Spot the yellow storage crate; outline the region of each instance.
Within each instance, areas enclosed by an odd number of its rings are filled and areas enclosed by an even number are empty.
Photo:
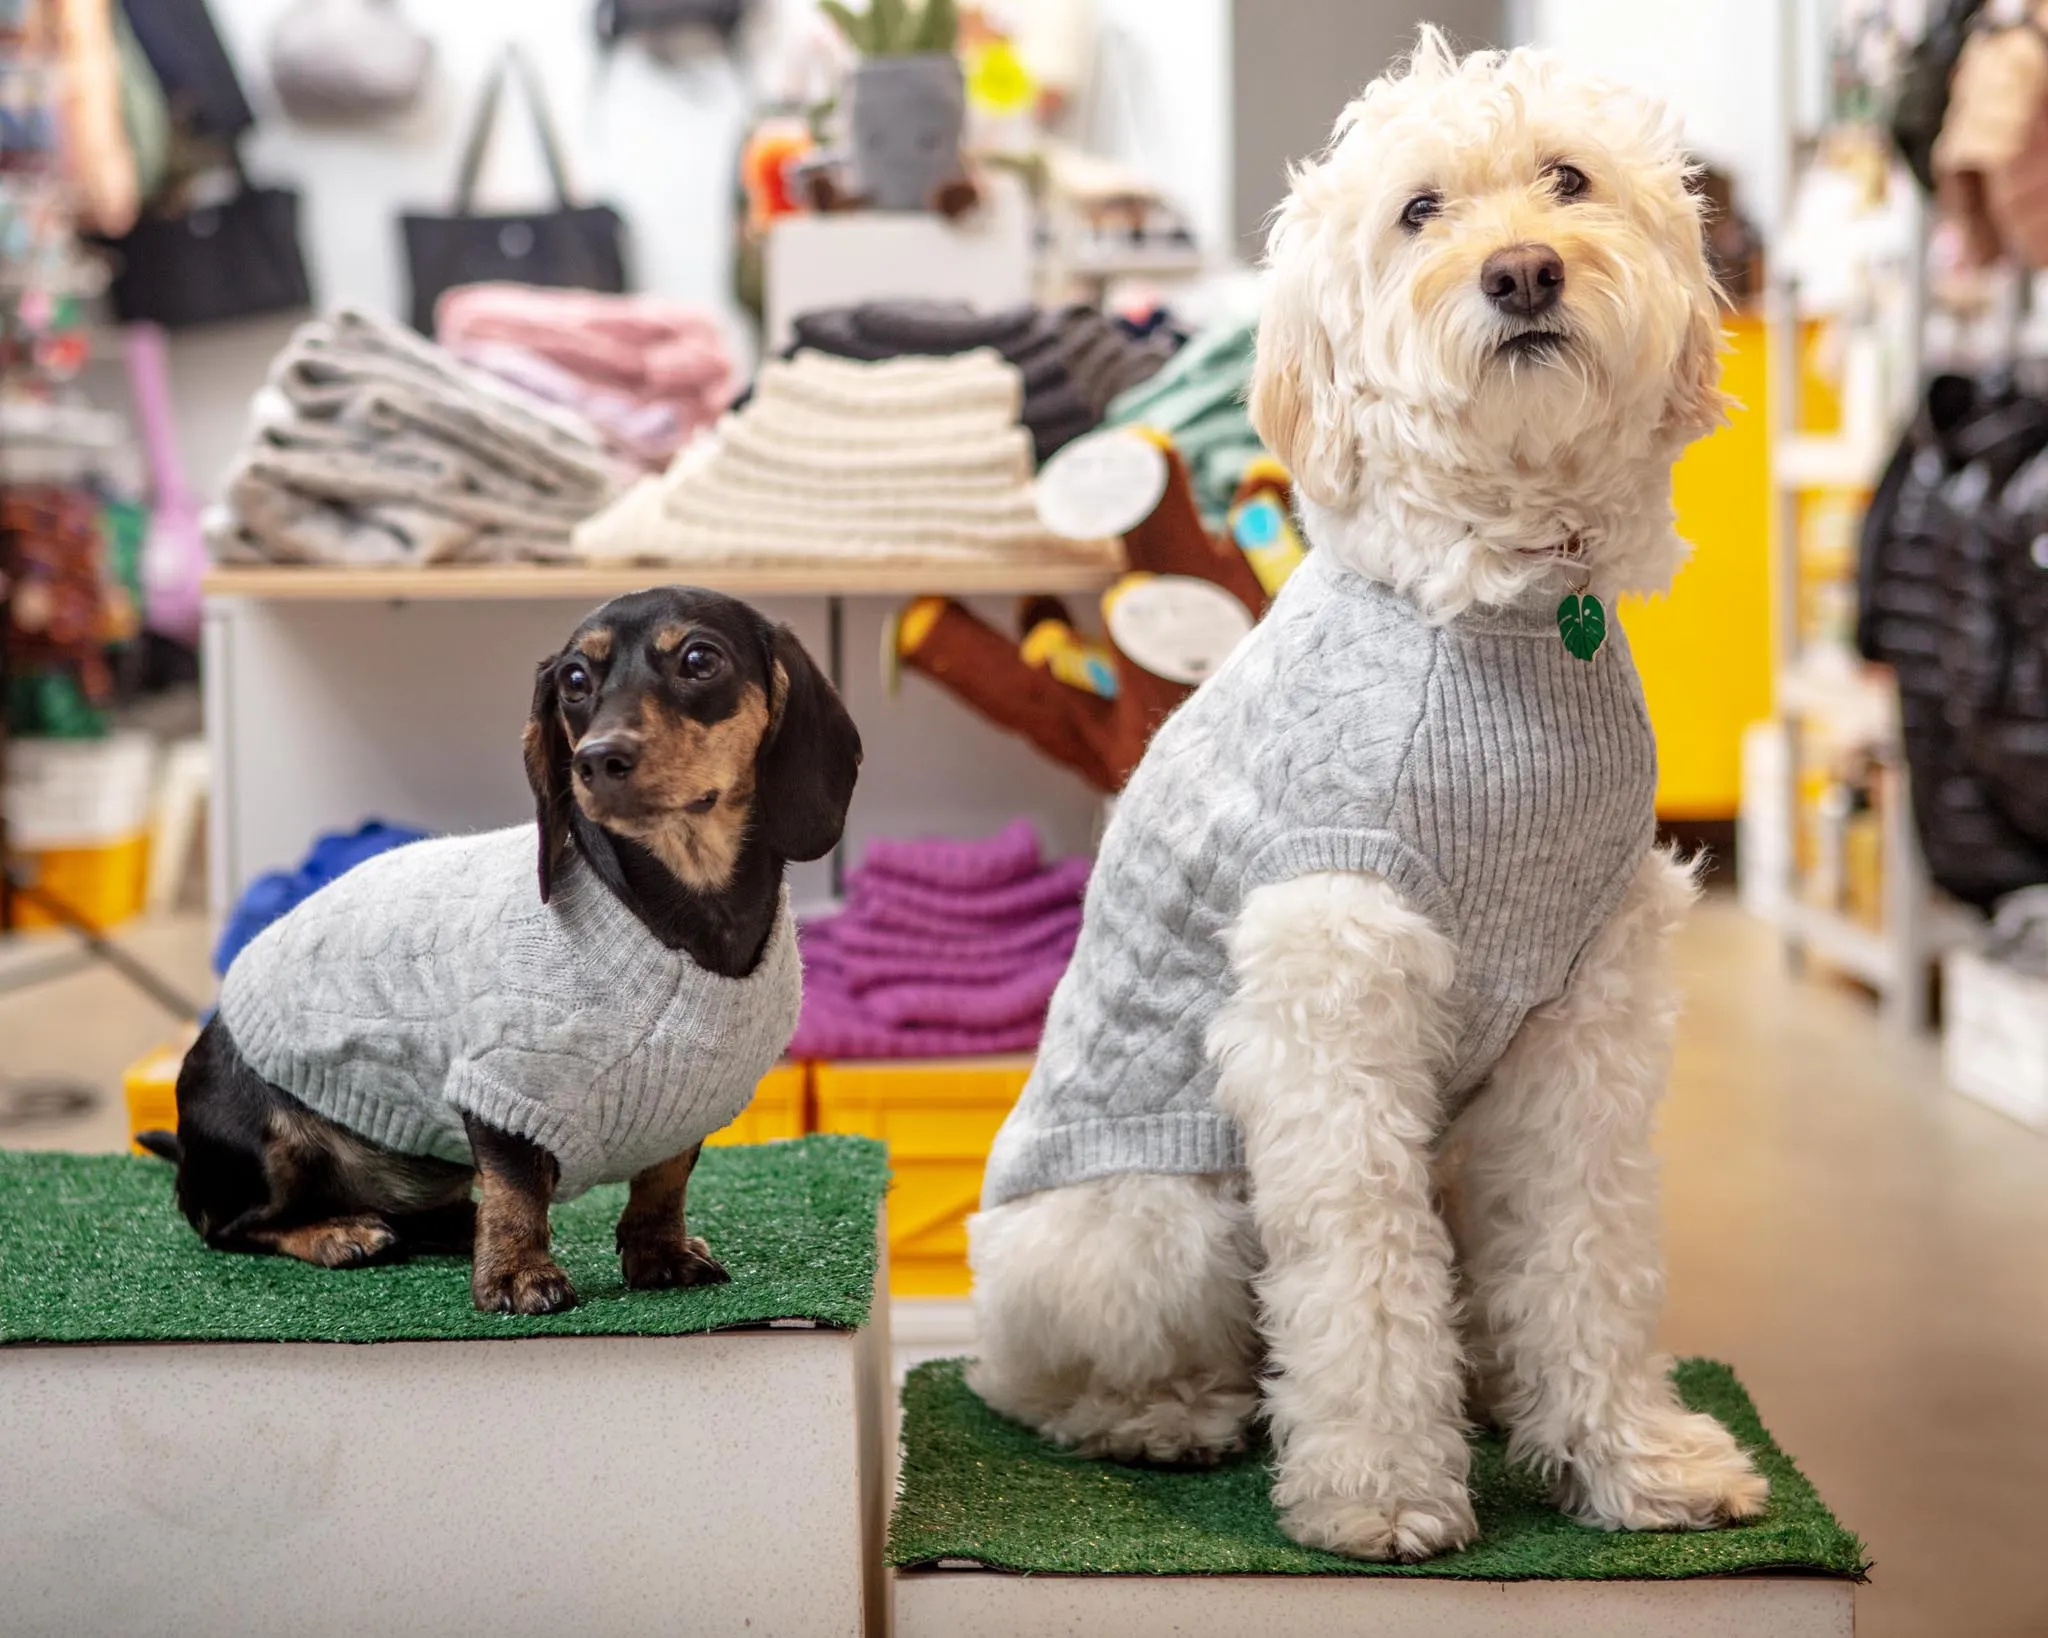
[[[41,849],[23,848],[19,853],[29,881],[68,907],[96,931],[105,931],[139,914],[145,904],[148,874],[148,836],[146,832],[102,843]],[[63,925],[26,892],[15,897],[16,921],[20,929],[45,929]]]
[[[1032,1064],[1030,1056],[876,1062],[819,1062],[812,1067],[817,1130],[871,1136],[888,1145],[893,1175],[888,1211],[892,1295],[921,1297],[962,1296],[969,1290],[965,1220],[977,1208],[987,1155],[999,1127],[1021,1091]]]
[[[154,1129],[175,1130],[177,1125],[175,1090],[177,1075],[193,1036],[189,1035],[182,1039],[159,1047],[129,1067],[122,1076],[132,1147],[137,1154],[147,1152],[133,1142],[134,1134]]]
[[[809,1067],[803,1062],[779,1062],[759,1083],[751,1102],[732,1122],[705,1140],[708,1146],[752,1144],[801,1136],[809,1129],[808,1112]]]
[[[711,1145],[755,1143],[803,1135],[808,1128],[808,1074],[806,1064],[790,1062],[776,1065],[759,1084],[753,1100],[733,1122],[705,1141]],[[131,1135],[151,1129],[176,1129],[175,1083],[189,1040],[161,1047],[129,1067],[123,1078]]]

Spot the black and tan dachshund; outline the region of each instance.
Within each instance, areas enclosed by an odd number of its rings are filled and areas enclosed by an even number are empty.
[[[838,844],[862,755],[858,733],[836,693],[791,632],[730,597],[696,589],[664,588],[623,596],[596,610],[539,670],[523,750],[537,808],[537,870],[513,864],[514,914],[528,918],[600,883],[662,947],[721,979],[745,979],[769,958],[794,964],[783,885],[786,862],[819,858]],[[413,1251],[473,1247],[473,1296],[480,1309],[542,1314],[572,1305],[576,1294],[550,1254],[549,1207],[568,1156],[484,1121],[467,1105],[451,1116],[439,1142],[375,1143],[261,1075],[229,1032],[225,1005],[200,1034],[178,1076],[178,1132],[144,1139],[177,1165],[177,1202],[211,1247],[345,1266]],[[704,1283],[726,1278],[702,1242],[685,1232],[685,1193],[699,1142],[634,1170],[617,1237],[626,1284],[638,1288]],[[606,997],[573,997],[585,1017],[601,1015]],[[408,949],[440,948],[429,928]],[[379,900],[378,916],[408,914]],[[372,1054],[398,1050],[373,1038]]]

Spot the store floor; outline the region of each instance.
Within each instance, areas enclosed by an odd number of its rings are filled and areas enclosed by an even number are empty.
[[[2048,1579],[2040,1570],[2040,1499],[2048,1465],[2048,1140],[1941,1090],[1934,1046],[1885,1035],[1863,998],[1828,983],[1788,978],[1770,935],[1719,897],[1701,908],[1681,948],[1690,997],[1665,1128],[1671,1289],[1666,1345],[1734,1361],[1774,1429],[1848,1524],[1863,1534],[1876,1564],[1858,1614],[1862,1638],[2013,1638],[2048,1633]],[[26,990],[6,990],[8,965],[0,962],[0,1082],[60,1078],[97,1094],[97,1107],[66,1119],[0,1127],[0,1144],[115,1148],[123,1138],[119,1070],[167,1034],[168,1019],[109,970],[79,969]],[[123,940],[195,992],[205,987],[206,930],[189,920],[136,930]]]

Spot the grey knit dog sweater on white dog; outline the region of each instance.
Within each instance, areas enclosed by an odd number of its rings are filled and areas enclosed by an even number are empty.
[[[417,843],[367,860],[266,928],[235,960],[222,984],[221,1015],[242,1056],[268,1081],[352,1132],[400,1152],[471,1164],[463,1113],[545,1148],[561,1165],[557,1197],[569,1197],[599,1182],[621,1180],[689,1148],[736,1117],[795,1032],[802,975],[786,888],[768,944],[754,972],[737,980],[712,973],[662,944],[580,860],[558,876],[550,903],[539,900],[535,830],[530,827]]]
[[[1550,603],[1472,611],[1432,626],[1408,600],[1314,551],[1223,668],[1162,726],[1118,802],[1090,882],[1078,949],[1052,1000],[1036,1067],[993,1148],[982,1196],[986,1208],[1030,1192],[1123,1172],[1212,1173],[1243,1167],[1242,1137],[1214,1101],[1215,1076],[1203,1039],[1232,988],[1224,935],[1255,888],[1324,870],[1383,876],[1455,946],[1458,964],[1450,1017],[1455,1044],[1443,1074],[1445,1124],[1481,1086],[1530,1010],[1561,994],[1581,953],[1615,911],[1654,838],[1655,745],[1634,666],[1618,624],[1590,663],[1565,651]]]

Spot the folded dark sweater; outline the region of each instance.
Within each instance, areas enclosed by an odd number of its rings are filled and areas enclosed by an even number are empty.
[[[1081,304],[1048,309],[1028,305],[984,314],[962,303],[905,300],[873,302],[807,313],[796,318],[793,351],[806,348],[856,360],[877,361],[907,354],[949,355],[982,347],[993,348],[1021,371],[1026,385],[1022,421],[1032,431],[1039,461],[1100,423],[1111,399],[1157,372],[1176,349],[1176,334],[1163,330],[1140,336],[1098,310]]]

